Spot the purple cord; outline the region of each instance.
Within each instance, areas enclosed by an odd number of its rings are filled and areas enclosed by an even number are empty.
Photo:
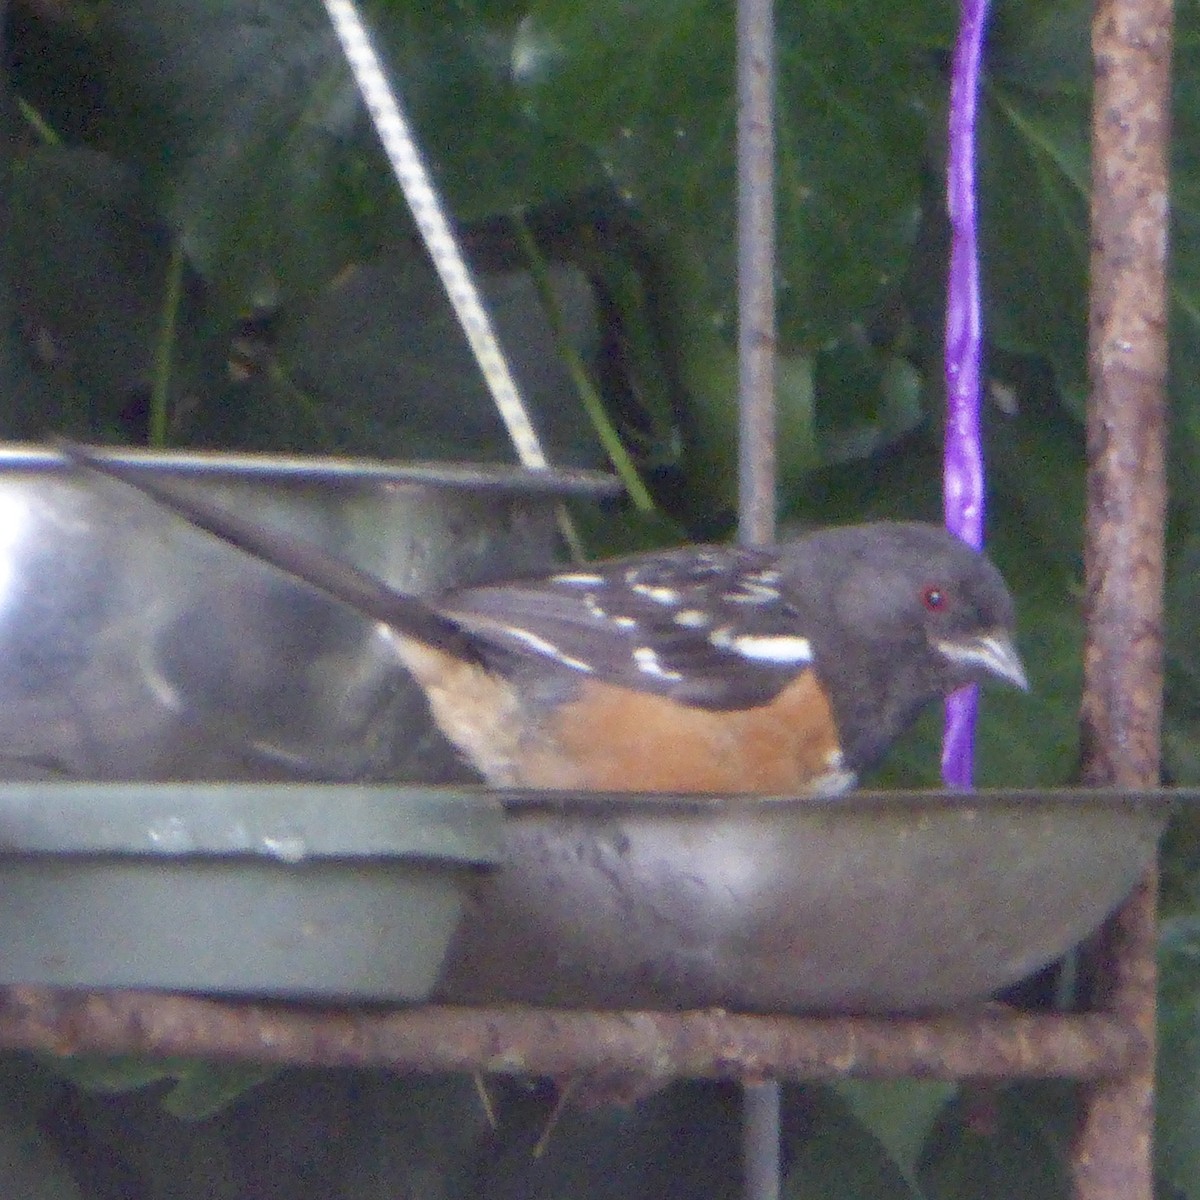
[[[977,550],[983,547],[984,479],[980,426],[980,390],[981,334],[975,165],[975,132],[979,76],[988,0],[963,0],[951,79],[947,175],[947,202],[952,235],[948,285],[945,348],[947,400],[944,459],[944,514],[947,528]],[[972,787],[978,689],[970,686],[947,699],[941,773],[947,787]]]

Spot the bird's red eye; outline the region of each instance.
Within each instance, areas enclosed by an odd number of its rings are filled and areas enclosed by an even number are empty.
[[[926,610],[933,612],[940,612],[946,607],[947,599],[945,591],[935,585],[930,585],[925,588],[922,594],[922,602]]]

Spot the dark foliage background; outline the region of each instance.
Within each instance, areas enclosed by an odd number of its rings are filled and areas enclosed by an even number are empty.
[[[417,457],[510,459],[510,452],[390,177],[318,0],[13,0],[6,17],[12,65],[4,112],[9,313],[0,435],[34,440],[51,431],[109,440]],[[735,499],[732,9],[717,0],[376,0],[366,6],[487,290],[502,333],[557,462],[603,463],[598,440],[562,362],[564,345],[582,354],[657,504],[651,515],[623,507],[583,518],[593,552],[729,532]],[[947,67],[956,11],[944,0],[799,0],[779,6],[779,230],[781,509],[789,522],[937,513],[945,229],[940,197]],[[537,1158],[532,1157],[550,1102],[537,1088],[499,1087],[500,1130],[488,1130],[470,1081],[293,1072],[244,1093],[251,1076],[180,1064],[116,1064],[80,1064],[78,1087],[37,1061],[11,1059],[0,1078],[0,1156],[34,1196],[708,1196],[737,1194],[737,1105],[730,1089],[681,1084],[628,1111],[565,1115]],[[980,131],[992,550],[1018,594],[1032,697],[988,696],[981,742],[981,783],[1054,784],[1074,778],[1079,680],[1090,6],[1083,0],[997,0],[988,48]],[[787,1197],[1062,1197],[1073,1094],[1058,1085],[982,1090],[904,1083],[787,1090]],[[1200,782],[1200,240],[1200,4],[1179,0],[1176,66],[1169,683],[1165,766],[1171,782]],[[1163,1196],[1200,1197],[1200,881],[1196,824],[1184,814],[1167,841],[1159,1164]],[[934,781],[933,719],[892,756],[886,780]]]

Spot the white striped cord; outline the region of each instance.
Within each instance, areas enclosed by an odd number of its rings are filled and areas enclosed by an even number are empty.
[[[366,28],[352,0],[322,0],[384,150],[482,374],[523,466],[536,469],[548,468],[548,460],[502,350],[486,308],[446,216],[445,210],[398,98],[387,79]]]

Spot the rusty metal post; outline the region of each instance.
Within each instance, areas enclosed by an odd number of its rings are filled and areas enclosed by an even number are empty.
[[[1085,561],[1087,629],[1082,727],[1085,782],[1095,785],[1145,786],[1158,780],[1162,682],[1162,622],[1167,341],[1168,166],[1172,0],[1098,0],[1093,23],[1094,66],[1092,238],[1089,356],[1091,385],[1087,430],[1089,470]],[[1075,1190],[1080,1200],[1150,1200],[1153,1190],[1152,1165],[1156,879],[1150,873],[1099,938],[1097,957],[1104,990],[1100,1006],[1141,1034],[1139,1051],[1125,1073],[1089,1086],[1073,1157]]]

